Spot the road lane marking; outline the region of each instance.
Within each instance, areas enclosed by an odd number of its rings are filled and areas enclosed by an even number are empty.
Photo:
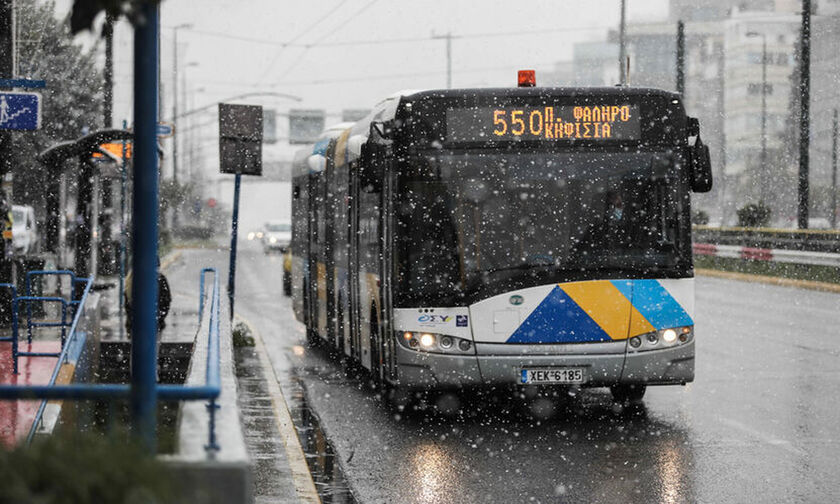
[[[167,255],[161,263],[159,269],[160,271],[164,271],[182,256],[182,250],[177,250]]]
[[[805,452],[795,447],[788,441],[768,435],[760,431],[738,421],[726,418],[721,418],[722,423],[746,433],[751,436],[769,445],[778,447],[792,454],[800,456],[806,456]]]
[[[238,318],[250,328],[254,337],[255,344],[265,376],[275,415],[276,422],[282,438],[296,491],[301,502],[321,504],[321,500],[318,494],[301,445],[286,402],[279,384],[279,380],[264,344],[261,334],[256,327],[241,315],[237,314]]]

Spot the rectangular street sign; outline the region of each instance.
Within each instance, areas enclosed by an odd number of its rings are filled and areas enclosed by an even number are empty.
[[[169,123],[163,122],[159,122],[157,125],[157,136],[161,138],[171,137],[174,133],[174,125]]]
[[[128,141],[124,147],[122,142],[112,142],[99,145],[101,150],[107,151],[120,159],[125,151],[125,159],[132,159],[132,142]],[[97,158],[105,157],[104,155],[98,152],[94,152],[92,157]]]
[[[31,131],[39,129],[41,125],[41,95],[37,93],[11,92],[0,92],[0,129],[5,130],[22,130]]]
[[[228,173],[261,176],[262,172],[263,112],[262,106],[227,104],[219,104],[220,164],[221,173]]]

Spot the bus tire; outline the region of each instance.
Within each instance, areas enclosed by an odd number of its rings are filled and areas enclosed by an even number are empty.
[[[611,386],[610,390],[615,402],[622,403],[637,403],[643,400],[647,386],[643,384],[620,384]]]
[[[316,348],[320,346],[321,340],[320,336],[318,334],[317,330],[307,327],[306,332],[306,340],[308,347],[312,348]]]
[[[284,270],[283,275],[283,293],[286,297],[290,297],[292,293],[292,286],[291,273]]]

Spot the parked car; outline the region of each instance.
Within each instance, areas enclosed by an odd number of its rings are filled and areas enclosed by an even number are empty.
[[[272,221],[265,224],[262,241],[265,254],[275,251],[285,252],[289,247],[291,240],[291,225],[289,222],[277,221]]]
[[[13,220],[12,229],[12,242],[16,253],[26,255],[37,251],[38,240],[37,225],[33,207],[20,205],[12,205],[12,216]]]

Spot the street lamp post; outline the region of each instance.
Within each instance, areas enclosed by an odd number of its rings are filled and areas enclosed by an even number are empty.
[[[180,29],[191,29],[193,24],[185,23],[173,27],[173,79],[172,83],[173,97],[173,145],[172,149],[173,169],[173,180],[177,186],[178,178],[178,133],[177,129],[178,107],[177,77],[178,69],[178,49],[177,36]]]
[[[760,193],[760,201],[764,203],[766,196],[767,179],[769,178],[769,171],[767,168],[767,135],[766,131],[767,113],[766,105],[767,87],[767,42],[765,33],[752,32],[748,32],[747,37],[761,37],[762,41],[762,87],[761,92],[762,102],[761,106],[762,110],[761,117],[761,143],[760,166],[758,172],[760,179],[759,183]]]
[[[192,61],[184,65],[181,77],[180,88],[182,103],[185,107],[190,105],[187,102],[188,89],[187,86],[187,68],[191,68],[198,67],[200,63]],[[188,154],[189,144],[188,146],[189,137],[186,135],[181,135],[182,131],[175,131],[176,138],[176,143],[183,140],[184,145],[180,146],[184,149],[186,149]],[[190,168],[187,166],[186,175],[186,180],[190,181]],[[177,120],[177,114],[173,114],[173,125]],[[182,126],[181,130],[187,128]]]

